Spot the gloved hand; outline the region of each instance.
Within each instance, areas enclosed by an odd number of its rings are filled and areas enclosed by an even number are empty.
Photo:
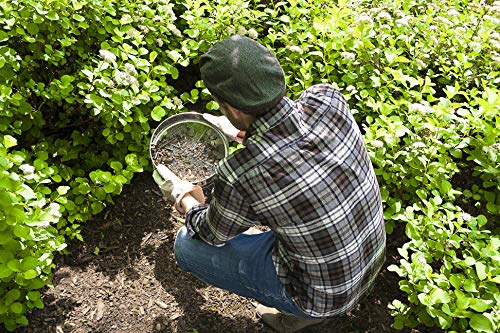
[[[189,193],[200,203],[205,203],[205,197],[202,188],[187,181],[183,180],[178,177],[169,169],[164,164],[159,164],[153,173],[153,177],[165,198],[169,201],[174,203],[174,207],[182,214],[186,212],[181,208],[180,202],[185,195]]]
[[[233,140],[239,143],[242,143],[245,132],[239,130],[233,126],[226,116],[214,116],[210,114],[204,113],[203,118],[219,128],[224,134]]]

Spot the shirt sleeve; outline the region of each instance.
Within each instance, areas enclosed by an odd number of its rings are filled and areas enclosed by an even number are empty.
[[[255,215],[244,195],[233,186],[220,179],[216,179],[215,183],[214,192],[210,204],[198,205],[189,210],[186,216],[186,226],[190,235],[199,237],[207,243],[216,246],[223,246],[226,242],[245,231],[250,227],[255,224]]]

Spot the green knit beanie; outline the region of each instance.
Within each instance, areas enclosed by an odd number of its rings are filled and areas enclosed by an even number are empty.
[[[250,114],[267,109],[275,105],[285,94],[286,89],[283,70],[274,54],[264,46],[249,38],[234,34],[232,37],[225,39],[214,44],[205,54],[200,57],[199,64],[202,78],[210,93],[226,102],[240,111]]]

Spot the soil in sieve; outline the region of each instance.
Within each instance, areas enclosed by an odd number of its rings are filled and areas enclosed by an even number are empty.
[[[161,164],[165,165],[180,178],[187,181],[195,183],[208,178],[215,174],[216,165],[220,158],[217,157],[217,146],[213,146],[213,140],[208,140],[202,135],[197,138],[190,137],[188,132],[183,132],[167,135],[160,140],[156,146],[152,147],[153,153],[153,159],[156,165]]]

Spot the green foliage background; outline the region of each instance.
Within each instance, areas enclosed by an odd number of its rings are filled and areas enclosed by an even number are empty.
[[[500,242],[498,224],[500,209],[500,97],[499,93],[500,37],[500,1],[446,0],[435,4],[421,0],[377,1],[267,1],[261,6],[258,1],[132,0],[1,0],[0,22],[0,321],[10,330],[28,321],[24,314],[33,307],[43,308],[39,290],[50,284],[53,255],[64,250],[68,241],[80,237],[80,224],[101,212],[133,177],[134,173],[150,170],[147,148],[152,130],[159,121],[198,102],[206,103],[209,110],[216,109],[201,81],[189,82],[182,76],[195,70],[198,57],[216,41],[238,32],[260,41],[276,53],[286,73],[289,97],[296,99],[305,88],[322,81],[336,85],[346,96],[361,128],[381,185],[388,234],[399,224],[404,224],[409,241],[400,247],[401,265],[388,268],[401,276],[400,287],[409,297],[390,303],[395,328],[419,325],[438,326],[451,332],[495,332],[499,327]]]

